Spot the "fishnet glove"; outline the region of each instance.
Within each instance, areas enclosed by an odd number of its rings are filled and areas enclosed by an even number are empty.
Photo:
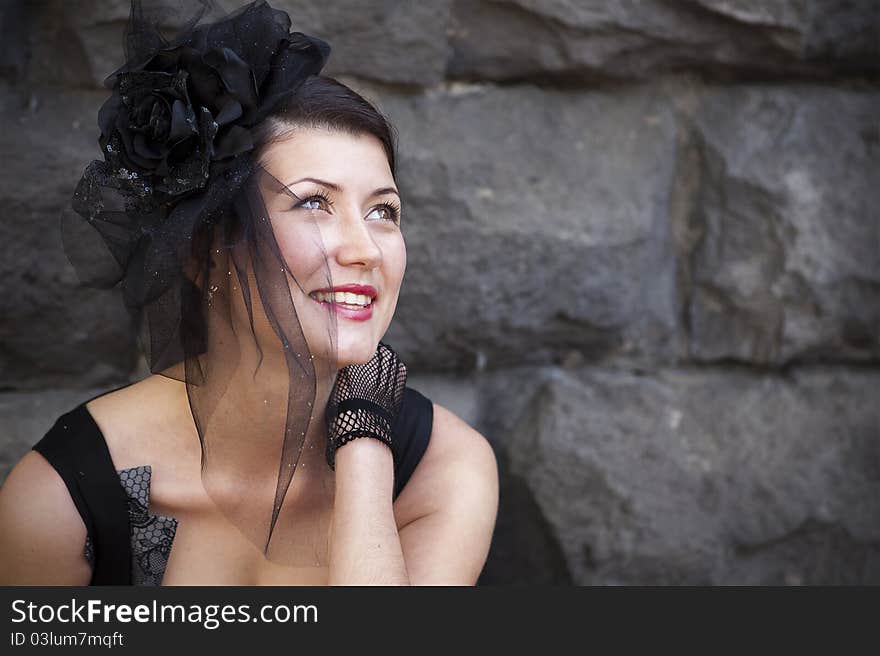
[[[329,399],[326,414],[328,437],[326,455],[331,470],[335,470],[335,454],[337,449],[352,440],[361,437],[374,437],[391,447],[392,439],[391,428],[399,412],[407,377],[406,367],[391,347],[380,341],[376,353],[367,363],[347,366],[340,370]]]

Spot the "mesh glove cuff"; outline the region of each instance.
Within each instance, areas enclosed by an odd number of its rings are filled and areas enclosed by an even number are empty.
[[[327,429],[328,435],[326,457],[329,467],[335,471],[335,454],[337,449],[354,439],[361,437],[370,437],[380,440],[391,448],[392,440],[392,426],[399,412],[406,381],[406,367],[393,350],[383,342],[379,342],[379,346],[373,358],[365,364],[351,365],[340,370],[328,402],[327,413]]]

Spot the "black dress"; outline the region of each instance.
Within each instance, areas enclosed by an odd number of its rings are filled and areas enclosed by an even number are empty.
[[[161,585],[179,520],[149,514],[151,466],[147,464],[117,471],[114,466],[104,437],[85,405],[86,401],[60,417],[46,434],[33,448],[47,459],[63,479],[87,529],[84,555],[94,568],[90,585]],[[393,495],[396,499],[424,454],[430,439],[433,419],[433,406],[430,400],[414,389],[406,387],[401,409],[393,427],[394,438],[392,446],[395,458],[394,487]]]

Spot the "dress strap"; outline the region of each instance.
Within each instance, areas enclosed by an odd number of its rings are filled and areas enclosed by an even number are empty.
[[[84,522],[94,550],[95,560],[91,585],[131,585],[131,551],[128,512],[128,498],[113,464],[104,436],[86,407],[84,403],[60,417],[49,431],[33,448],[46,458],[64,480],[71,497]]]
[[[429,399],[413,388],[405,387],[400,411],[392,427],[392,448],[395,459],[394,499],[396,499],[411,476],[426,450],[431,436],[433,421],[433,404]]]

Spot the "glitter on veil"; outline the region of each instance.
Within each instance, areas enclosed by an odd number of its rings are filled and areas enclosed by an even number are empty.
[[[294,219],[275,209],[298,199],[256,161],[251,129],[273,112],[306,77],[319,74],[330,53],[328,43],[291,30],[288,16],[261,1],[208,23],[201,20],[215,12],[212,3],[202,0],[194,14],[180,22],[171,11],[171,3],[133,1],[125,43],[126,64],[105,81],[113,93],[99,113],[103,161],[95,160],[87,167],[61,223],[65,250],[82,283],[101,288],[120,286],[151,372],[184,382],[202,454],[202,484],[215,506],[270,560],[284,565],[321,566],[329,562],[329,520],[335,488],[334,473],[325,463],[326,430],[317,399],[326,399],[336,374],[336,315],[334,307],[309,300],[308,291],[333,286],[319,226],[303,211]],[[282,253],[276,237],[280,229],[299,246],[297,253]],[[169,22],[181,26],[172,40],[165,39],[159,27]]]

